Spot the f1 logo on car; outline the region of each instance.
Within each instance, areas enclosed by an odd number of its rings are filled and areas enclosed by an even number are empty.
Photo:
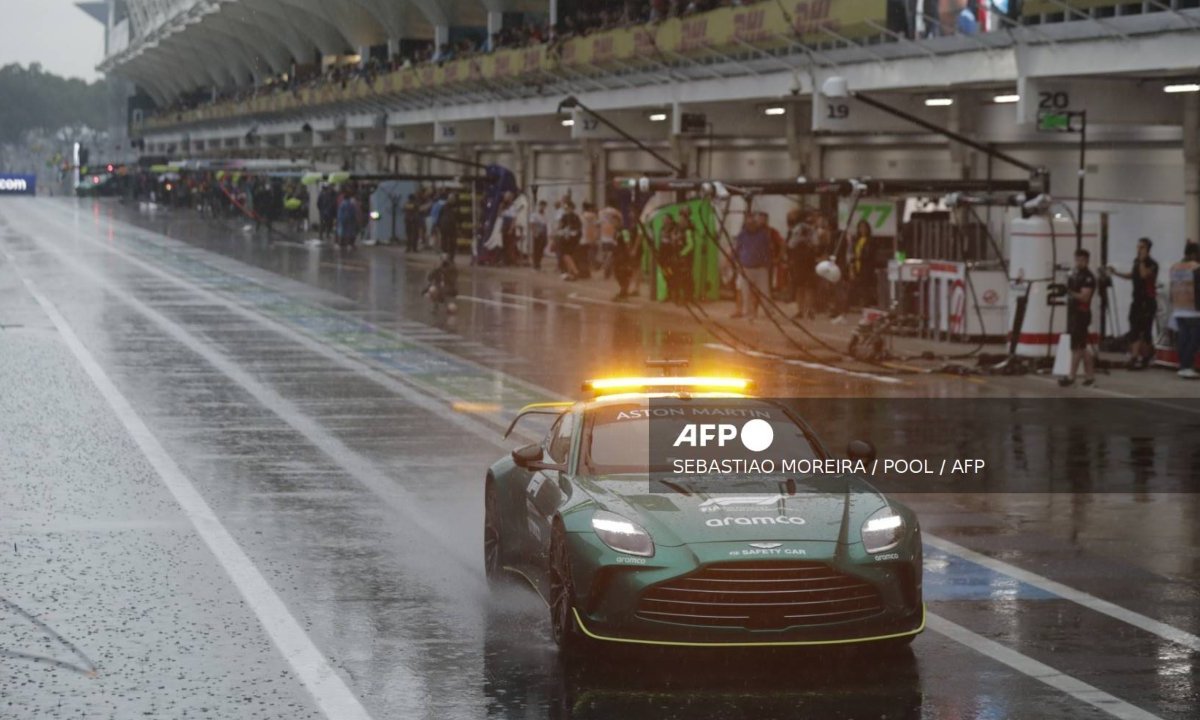
[[[708,447],[714,444],[719,447],[725,447],[726,443],[740,437],[742,445],[751,452],[760,452],[769,448],[773,441],[773,429],[770,423],[761,419],[752,419],[743,424],[740,429],[734,424],[725,424],[691,423],[684,425],[673,445],[677,447],[684,445],[692,447]]]

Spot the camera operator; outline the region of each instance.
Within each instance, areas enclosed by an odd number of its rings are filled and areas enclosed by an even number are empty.
[[[1137,254],[1129,273],[1122,273],[1109,265],[1108,270],[1113,276],[1132,281],[1132,303],[1129,310],[1129,323],[1130,359],[1128,367],[1132,370],[1141,370],[1146,368],[1154,357],[1153,333],[1157,307],[1156,289],[1159,266],[1150,253],[1153,243],[1148,237],[1142,237],[1137,244]]]
[[[1075,269],[1068,278],[1064,293],[1067,305],[1067,328],[1070,339],[1071,357],[1068,375],[1059,379],[1059,385],[1065,387],[1074,383],[1079,363],[1083,363],[1085,370],[1083,385],[1089,387],[1095,384],[1095,363],[1094,358],[1087,348],[1091,317],[1091,304],[1097,285],[1095,276],[1089,268],[1090,253],[1085,249],[1080,248],[1074,253]]]

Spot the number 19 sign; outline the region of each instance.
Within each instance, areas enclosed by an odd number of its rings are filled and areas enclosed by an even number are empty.
[[[830,98],[818,92],[813,97],[812,126],[814,131],[823,132],[848,133],[890,132],[895,133],[922,132],[920,127],[851,98]],[[941,119],[936,113],[923,106],[917,98],[901,96],[889,96],[887,102],[915,115],[937,121]]]

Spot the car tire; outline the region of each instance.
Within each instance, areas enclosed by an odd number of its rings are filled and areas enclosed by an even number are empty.
[[[553,527],[550,546],[549,573],[549,599],[552,637],[558,647],[560,660],[568,663],[577,659],[586,639],[578,627],[575,618],[574,611],[576,600],[571,572],[566,533],[561,523],[556,522]]]
[[[489,587],[495,588],[506,583],[509,578],[504,566],[507,560],[504,546],[503,517],[498,491],[493,480],[489,477],[486,483],[485,494],[485,509],[483,535],[484,567]]]

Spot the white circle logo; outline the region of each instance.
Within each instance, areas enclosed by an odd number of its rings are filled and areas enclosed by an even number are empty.
[[[742,428],[740,437],[743,444],[747,449],[753,452],[760,452],[769,448],[773,441],[773,429],[770,423],[761,419],[752,419],[745,423]]]

